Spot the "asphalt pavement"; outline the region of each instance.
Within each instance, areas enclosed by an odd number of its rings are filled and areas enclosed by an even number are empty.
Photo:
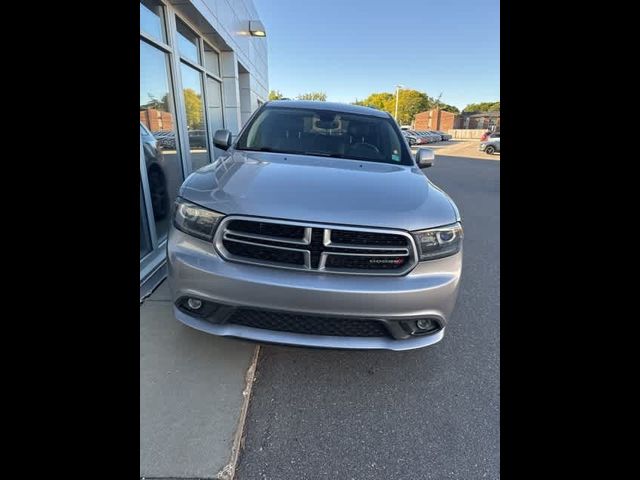
[[[500,161],[439,155],[437,151],[436,165],[424,173],[455,200],[461,211],[465,231],[463,272],[458,304],[443,341],[431,347],[406,352],[318,350],[262,345],[245,429],[246,435],[236,478],[241,480],[362,479],[499,479],[499,414],[500,402],[499,379],[499,297],[500,249],[499,223]]]

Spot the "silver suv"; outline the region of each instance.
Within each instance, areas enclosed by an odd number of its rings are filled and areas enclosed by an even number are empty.
[[[180,189],[168,242],[169,281],[176,318],[189,326],[209,333],[266,342],[318,347],[405,350],[431,345],[441,340],[455,305],[461,272],[463,231],[459,211],[449,196],[429,181],[420,168],[433,166],[434,152],[419,148],[414,158],[396,122],[388,113],[364,107],[325,102],[273,101],[259,107],[233,143],[231,133],[223,129],[215,132],[214,144],[227,152],[214,162],[189,175]]]

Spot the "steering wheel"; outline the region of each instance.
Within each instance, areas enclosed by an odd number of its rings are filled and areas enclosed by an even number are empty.
[[[352,148],[353,149],[359,149],[364,147],[365,148],[369,150],[371,150],[377,154],[380,154],[379,148],[372,144],[364,142],[360,142],[362,143],[355,144]]]

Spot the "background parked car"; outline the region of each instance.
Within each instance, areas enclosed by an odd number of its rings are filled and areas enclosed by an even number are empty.
[[[500,134],[499,130],[498,132],[487,131],[482,134],[481,139],[480,137],[481,142],[487,141],[491,138],[494,138],[496,135],[499,139]]]
[[[412,134],[405,130],[401,130],[403,135],[407,140],[410,146],[417,144],[417,140],[416,136],[412,135]]]
[[[435,131],[431,130],[430,130],[426,132],[432,135],[436,138],[436,141],[442,141],[442,139],[443,139],[441,134]]]
[[[174,132],[170,131],[156,131],[151,133],[158,142],[158,146],[166,150],[176,150],[176,140]]]
[[[428,143],[427,139],[423,136],[419,134],[420,133],[412,130],[408,130],[410,131],[405,131],[415,139],[415,144],[424,144]]]
[[[183,180],[182,168],[176,157],[175,136],[172,132],[152,132],[140,121],[140,133],[147,171],[152,210],[156,221],[165,220],[169,217],[178,190]]]
[[[486,141],[480,143],[479,150],[491,155],[496,152],[500,153],[500,133],[491,135]]]
[[[434,134],[429,131],[420,131],[417,133],[423,137],[423,138],[427,139],[427,143],[432,143],[436,142],[440,140],[440,136]]]
[[[452,135],[440,131],[436,131],[434,132],[440,135],[441,135],[443,141],[448,141],[452,139]]]
[[[155,219],[164,219],[169,212],[171,206],[169,201],[169,197],[166,179],[163,169],[162,148],[158,140],[146,127],[141,121],[140,124],[140,132],[147,171],[152,208]]]

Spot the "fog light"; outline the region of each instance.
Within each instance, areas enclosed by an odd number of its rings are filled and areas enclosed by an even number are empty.
[[[433,321],[429,319],[420,319],[416,321],[416,326],[421,330],[428,330],[433,328]]]
[[[188,307],[193,310],[197,310],[201,308],[202,304],[202,301],[198,299],[194,298],[189,298],[187,302]]]

